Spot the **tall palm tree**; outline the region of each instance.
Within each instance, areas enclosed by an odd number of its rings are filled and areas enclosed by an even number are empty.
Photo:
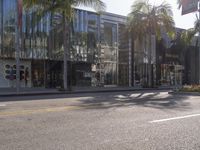
[[[69,50],[70,40],[70,23],[73,18],[73,16],[74,8],[78,6],[84,6],[93,8],[98,11],[101,11],[105,9],[105,4],[100,0],[23,0],[23,5],[24,3],[25,8],[32,8],[37,11],[36,12],[40,17],[38,18],[43,18],[41,17],[46,15],[45,14],[49,12],[53,14],[58,14],[62,15],[63,34],[63,38],[64,56],[64,68],[63,66],[64,73],[63,77],[64,85],[64,90],[68,90],[68,86],[67,81],[68,81],[67,76],[67,62]]]
[[[131,12],[128,16],[128,28],[131,33],[133,38],[132,39],[134,40],[145,41],[149,41],[150,45],[149,44],[148,62],[149,68],[148,73],[149,79],[148,77],[148,82],[149,86],[153,86],[152,77],[152,52],[151,48],[154,40],[152,40],[152,35],[157,37],[157,38],[161,37],[161,32],[163,31],[167,32],[171,37],[173,32],[174,34],[174,23],[172,10],[170,5],[165,2],[157,6],[153,5],[150,4],[148,0],[136,0],[132,6],[132,8]],[[144,43],[147,44],[146,42]]]

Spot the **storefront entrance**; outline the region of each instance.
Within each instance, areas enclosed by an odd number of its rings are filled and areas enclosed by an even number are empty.
[[[35,60],[31,62],[31,66],[32,70],[31,73],[32,71],[32,87],[45,87],[45,79],[46,81],[45,74],[45,61],[41,60]]]
[[[46,64],[47,73],[46,78],[47,78],[46,87],[49,88],[61,88],[63,84],[62,81],[63,83],[63,70],[62,72],[63,65],[62,61],[47,61]]]
[[[115,63],[105,63],[104,68],[104,85],[117,85],[117,64]]]
[[[184,67],[180,65],[163,64],[162,64],[161,65],[161,85],[165,86],[169,86],[182,85],[183,71]]]

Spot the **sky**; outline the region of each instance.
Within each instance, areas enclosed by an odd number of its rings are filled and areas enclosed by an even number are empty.
[[[177,10],[178,6],[176,2],[178,0],[164,0],[167,2],[172,6],[173,13],[174,15],[174,19],[176,26],[177,27],[185,29],[192,28],[194,24],[194,22],[196,18],[196,13],[193,13],[182,16],[181,14],[181,10]],[[130,13],[130,9],[132,4],[133,4],[135,0],[102,0],[106,5],[106,11],[109,12],[121,15],[125,15],[125,16]],[[162,0],[150,0],[151,3],[157,5],[155,4],[160,4],[164,1]]]

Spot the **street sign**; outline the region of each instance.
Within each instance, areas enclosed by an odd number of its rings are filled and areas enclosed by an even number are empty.
[[[182,0],[182,15],[183,15],[194,12],[198,10],[198,4],[199,0]]]

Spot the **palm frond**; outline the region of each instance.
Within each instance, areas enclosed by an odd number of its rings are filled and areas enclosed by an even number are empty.
[[[132,6],[132,8],[131,12],[128,16],[128,23],[127,23],[129,32],[130,31],[135,32],[135,36],[139,37],[144,36],[146,36],[146,34],[156,34],[158,38],[159,37],[161,36],[161,31],[165,30],[170,35],[172,35],[174,31],[174,26],[175,24],[172,16],[173,16],[172,10],[170,5],[168,3],[164,2],[157,6],[152,5],[146,0],[137,0]]]
[[[91,7],[95,9],[95,10],[102,11],[106,9],[105,3],[104,3],[100,0],[50,0],[24,0],[23,3],[25,8],[28,9],[33,8],[37,10],[40,15],[44,14],[48,12],[55,13],[59,13],[63,15],[69,20],[73,18],[73,11],[75,6],[81,6]]]
[[[93,8],[97,11],[99,12],[100,11],[105,11],[106,7],[105,3],[100,0],[74,0],[73,2],[73,6],[84,6]]]

